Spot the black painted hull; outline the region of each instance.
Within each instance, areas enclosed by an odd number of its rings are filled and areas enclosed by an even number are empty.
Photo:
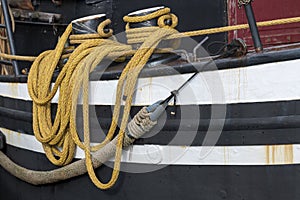
[[[101,191],[94,186],[87,175],[74,178],[60,183],[42,186],[34,186],[19,180],[0,168],[0,189],[1,187],[0,199],[10,200],[49,199],[55,200],[60,199],[70,200],[89,199],[99,198],[100,199],[194,199],[213,200],[230,199],[234,200],[247,199],[253,199],[262,200],[271,199],[275,200],[288,199],[299,199],[300,193],[298,186],[300,182],[300,165],[286,165],[284,166],[169,166],[154,172],[139,174],[121,172],[118,183],[111,189],[107,191]],[[29,168],[40,170],[54,168],[45,157],[44,155],[8,146],[7,153],[14,161]],[[111,170],[105,166],[96,171],[103,180],[107,180]]]
[[[274,199],[298,199],[300,195],[297,185],[300,180],[300,164],[274,166],[270,165],[231,166],[221,165],[217,166],[207,165],[190,165],[170,165],[154,172],[142,173],[130,173],[122,172],[116,185],[107,191],[101,191],[94,186],[87,175],[82,176],[54,184],[39,186],[31,185],[20,180],[0,168],[0,199],[11,200],[44,199],[91,199],[95,198],[104,199],[203,199],[211,200],[226,199]],[[221,146],[265,145],[294,144],[300,143],[300,126],[296,118],[299,114],[300,101],[278,101],[272,102],[235,104],[227,105],[227,123],[216,145]],[[33,136],[31,125],[31,102],[12,98],[0,97],[0,107],[12,110],[10,117],[2,112],[0,114],[0,127]],[[29,169],[40,170],[56,169],[43,154],[8,145],[4,152],[15,162]],[[176,134],[176,118],[180,118],[180,112],[174,117],[168,115],[170,119],[160,133],[152,137],[139,140],[134,143],[139,145],[148,144],[162,145],[167,144]],[[107,123],[101,123],[103,128],[108,126],[111,115],[109,106],[96,106],[97,113],[102,113],[102,122],[106,119]],[[199,129],[196,136],[191,145],[198,146],[202,144],[208,125],[204,123]],[[96,170],[101,180],[108,180],[111,172],[111,168],[104,166]],[[211,106],[199,106],[202,120],[209,120]],[[123,163],[122,168],[143,167],[143,164],[133,164]],[[261,119],[268,120],[279,117],[275,123],[263,123]],[[138,111],[141,107],[133,107],[133,114]],[[286,122],[282,124],[283,117],[289,117]],[[247,121],[234,124],[243,119]],[[175,110],[171,106],[168,111]],[[183,139],[182,143],[176,145],[185,145]],[[254,124],[249,124],[250,118]],[[19,111],[23,116],[18,114]],[[194,106],[190,106],[192,110]]]

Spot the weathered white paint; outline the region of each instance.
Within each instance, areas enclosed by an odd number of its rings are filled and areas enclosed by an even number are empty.
[[[178,97],[178,105],[199,104],[226,103],[228,104],[233,103],[260,102],[273,101],[296,100],[300,99],[300,59],[290,61],[273,63],[241,68],[210,72],[205,72],[198,75],[185,89],[181,91]],[[153,103],[160,99],[164,99],[168,96],[170,91],[178,88],[183,82],[189,78],[192,74],[187,74],[183,75],[176,75],[163,77],[143,78],[139,79],[136,95],[133,104],[136,105],[148,105]],[[90,105],[114,105],[117,80],[109,81],[97,81],[91,82]],[[27,90],[27,84],[13,83],[0,83],[0,95],[8,97],[26,100],[31,100]],[[58,94],[53,98],[53,102],[58,102]]]
[[[134,145],[124,151],[122,157],[122,162],[129,163],[145,164],[164,165],[277,165],[296,164],[300,164],[300,144],[296,144],[292,145],[276,145],[240,146],[223,146],[211,147],[191,146],[193,147],[185,146],[150,145]],[[0,130],[5,134],[8,144],[17,147],[35,152],[44,153],[42,146],[32,135],[27,135],[1,128]],[[84,153],[81,149],[77,149],[76,158],[84,158]],[[206,154],[202,154],[202,152],[210,152]]]

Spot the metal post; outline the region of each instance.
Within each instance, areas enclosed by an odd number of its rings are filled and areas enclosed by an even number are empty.
[[[16,53],[14,41],[12,28],[11,23],[12,23],[7,2],[7,0],[1,0],[1,4],[3,12],[6,27],[6,31],[9,42],[10,50],[12,55],[16,55]],[[12,60],[13,68],[14,66],[15,76],[18,76],[20,74],[17,62],[14,60]]]
[[[258,30],[256,21],[252,7],[251,2],[253,0],[238,0],[239,4],[239,6],[244,6],[247,18],[251,33],[253,42],[254,44],[255,50],[256,52],[260,52],[263,51],[263,47],[261,42],[260,35]]]

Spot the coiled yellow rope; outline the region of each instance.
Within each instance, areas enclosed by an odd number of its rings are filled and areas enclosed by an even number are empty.
[[[88,104],[89,96],[89,74],[103,58],[108,57],[110,53],[125,52],[132,51],[131,46],[125,45],[109,39],[90,39],[85,41],[80,38],[81,43],[70,56],[67,62],[60,73],[52,89],[50,91],[52,75],[63,53],[65,44],[69,38],[72,28],[70,24],[61,38],[55,50],[51,51],[46,51],[36,58],[31,68],[28,78],[28,85],[29,93],[33,101],[33,127],[35,136],[43,145],[45,151],[48,158],[53,164],[61,166],[69,164],[72,160],[74,155],[76,145],[85,151],[87,170],[91,179],[96,186],[102,189],[107,189],[113,186],[117,179],[119,174],[124,135],[128,120],[131,107],[133,92],[140,72],[154,51],[161,39],[176,32],[175,30],[170,28],[166,29],[161,28],[156,30],[151,37],[148,38],[136,52],[123,71],[118,83],[117,94],[112,123],[106,138],[100,145],[90,147],[89,124],[88,120],[89,112]],[[91,151],[98,150],[108,143],[113,137],[117,127],[117,122],[121,117],[121,123],[119,132],[116,137],[118,138],[114,168],[111,179],[108,183],[103,183],[99,181],[95,174],[92,163]],[[83,91],[84,144],[79,139],[76,127],[76,117],[77,99],[82,87]],[[58,90],[58,87],[60,92],[56,116],[53,124],[51,118],[51,101]],[[120,117],[122,96],[126,96],[126,101],[123,113]],[[69,39],[78,39],[73,36]],[[84,39],[89,38],[84,35]],[[78,40],[73,43],[78,44]],[[92,38],[96,38],[93,34]]]
[[[158,29],[167,27],[170,28],[175,28],[178,24],[178,19],[174,14],[170,13],[170,8],[163,8],[152,13],[144,16],[124,16],[123,20],[126,22],[126,31],[127,43],[130,44],[136,44],[144,42],[145,40],[153,34],[153,32],[157,31]],[[152,19],[156,19],[157,17],[157,24],[158,26],[145,27],[137,28],[130,28],[130,23],[136,23],[146,21]],[[168,19],[170,19],[172,23],[171,25],[166,25],[164,21]],[[179,45],[174,45],[174,49],[177,46]]]
[[[65,45],[72,30],[72,26],[69,25],[56,47],[56,49],[52,51],[47,51],[38,56],[34,63],[32,64],[28,78],[28,87],[29,93],[33,101],[33,127],[36,138],[41,142],[42,142],[47,156],[52,163],[58,165],[65,165],[71,162],[73,158],[75,149],[75,143],[72,139],[69,127],[71,103],[69,100],[70,96],[70,90],[69,85],[71,81],[71,78],[77,66],[82,63],[82,60],[92,52],[93,48],[103,44],[104,42],[109,44],[114,42],[109,40],[97,39],[88,40],[74,50],[65,66],[62,69],[52,89],[50,91],[52,75],[62,54]],[[56,117],[52,125],[51,117],[51,101],[58,89],[60,87],[60,93]],[[57,147],[63,147],[60,152]]]

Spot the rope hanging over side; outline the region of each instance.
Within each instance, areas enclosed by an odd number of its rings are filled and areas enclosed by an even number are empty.
[[[161,40],[165,37],[177,32],[171,28],[164,29],[160,28],[144,41],[143,45],[136,52],[123,71],[118,83],[116,101],[113,114],[113,120],[108,133],[105,139],[100,145],[90,147],[89,114],[89,73],[94,70],[98,63],[111,53],[132,51],[131,46],[122,44],[109,39],[90,39],[81,43],[73,52],[59,74],[53,87],[51,87],[51,77],[63,53],[65,44],[71,34],[72,26],[69,25],[59,42],[55,50],[51,51],[47,51],[38,56],[31,68],[28,78],[28,85],[29,93],[33,101],[33,127],[36,138],[42,143],[48,159],[55,165],[64,166],[70,163],[73,159],[76,145],[85,151],[87,171],[91,179],[96,186],[102,189],[107,189],[113,186],[117,180],[119,174],[122,150],[132,101],[132,97],[139,74]],[[91,152],[101,149],[111,141],[115,134],[119,118],[121,121],[120,129],[116,137],[117,139],[114,168],[111,179],[108,183],[102,183],[97,177],[93,168]],[[84,142],[80,141],[76,127],[76,116],[77,100],[82,88],[83,94],[83,120]],[[58,90],[58,87],[60,92],[57,110],[54,122],[51,119],[51,101]],[[122,117],[120,116],[122,99],[123,95],[127,97]]]
[[[51,87],[52,79],[52,75],[57,66],[65,47],[65,45],[72,31],[72,27],[70,24],[59,41],[55,49],[51,51],[47,51],[39,55],[32,65],[30,71],[28,78],[28,87],[29,93],[33,101],[33,127],[35,136],[43,145],[45,151],[48,158],[53,164],[61,166],[69,164],[73,160],[75,149],[75,144],[70,133],[69,124],[70,118],[71,102],[68,101],[71,94],[69,88],[72,76],[77,66],[81,64],[83,59],[90,54],[95,47],[105,44],[109,44],[110,46],[117,45],[116,42],[109,40],[104,40],[99,37],[99,39],[91,39],[87,40],[76,48],[70,56],[67,63],[63,67],[57,78],[53,88]],[[58,90],[59,87],[60,93],[56,116],[53,123],[51,117],[51,101]],[[62,147],[62,151],[58,149]]]
[[[78,176],[85,174],[87,170],[84,159],[77,161],[63,167],[49,171],[40,171],[30,170],[20,166],[15,163],[7,157],[4,153],[0,151],[0,166],[1,166],[14,176],[28,183],[35,185],[39,185],[50,184],[69,179]],[[116,149],[117,138],[116,138],[110,142],[102,148],[93,154],[92,161],[94,168],[98,168],[104,163],[108,161],[115,153]],[[146,112],[145,107],[135,116],[140,120],[136,121],[134,118],[129,124],[135,129],[139,129],[139,127],[146,127],[145,130],[150,130],[156,123],[156,121],[151,121],[149,115],[152,113]],[[134,132],[126,132],[123,143],[124,147],[131,145],[134,141],[134,140],[139,138],[146,132],[135,132],[131,129],[128,129]],[[134,135],[136,139],[134,139],[128,135]]]
[[[111,138],[115,132],[117,127],[117,123],[120,119],[121,123],[119,127],[119,131],[116,137],[118,139],[115,157],[114,169],[112,175],[111,179],[108,183],[104,184],[98,179],[96,175],[92,166],[92,161],[90,151],[89,141],[88,111],[88,107],[84,108],[84,143],[86,148],[85,153],[87,164],[88,172],[90,177],[93,182],[98,188],[105,189],[109,188],[113,186],[117,180],[119,174],[123,144],[124,139],[130,113],[133,95],[137,82],[138,76],[145,65],[154,51],[156,47],[163,38],[174,33],[175,30],[171,29],[160,29],[154,32],[152,36],[147,39],[137,51],[124,69],[118,82],[116,100],[113,114],[112,123],[109,130],[107,137]],[[125,97],[126,100],[122,116],[120,116],[122,98]],[[84,93],[84,106],[87,106],[88,100],[88,89]],[[87,79],[83,83],[85,89],[88,84]],[[71,116],[75,116],[75,112]]]

